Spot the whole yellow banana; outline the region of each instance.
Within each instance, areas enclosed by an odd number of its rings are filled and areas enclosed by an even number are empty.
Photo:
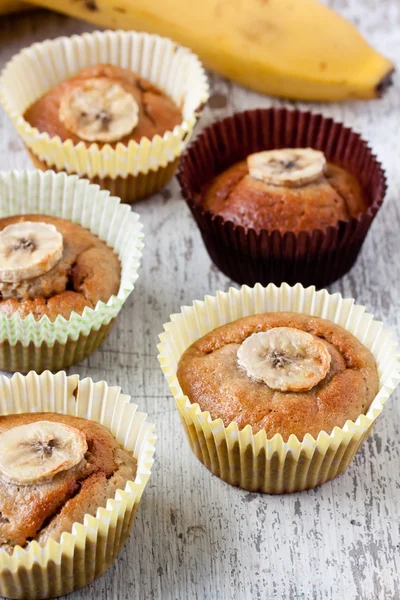
[[[30,0],[37,4],[110,28],[137,29],[168,36],[192,48],[209,68],[239,83],[258,91],[277,96],[307,100],[333,101],[351,98],[373,98],[379,96],[388,84],[393,70],[392,63],[369,46],[354,26],[317,0]]]

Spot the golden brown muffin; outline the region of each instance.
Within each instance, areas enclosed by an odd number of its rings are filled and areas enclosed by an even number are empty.
[[[135,479],[137,465],[133,456],[121,448],[109,431],[98,423],[81,418],[52,413],[27,413],[0,417],[0,435],[9,432],[13,437],[0,447],[0,546],[10,552],[17,545],[25,547],[34,539],[43,546],[49,538],[59,541],[63,532],[71,532],[73,523],[78,522],[83,523],[85,513],[95,516],[98,507],[105,507],[108,499],[114,497],[117,489],[124,489],[127,481]],[[50,430],[53,422],[67,426],[83,440],[84,446],[81,461],[69,468],[62,468],[49,479],[38,476],[36,461],[39,455],[44,463],[54,459],[54,455],[65,441],[56,431],[54,437],[34,434],[23,442],[17,428],[24,425],[38,423],[37,427],[42,428],[44,423],[50,423]],[[36,480],[29,483],[18,483],[18,477],[23,478],[24,468],[18,470],[25,455],[27,461],[35,461],[28,476]],[[10,473],[3,470],[7,465],[7,458],[4,454],[5,448],[18,458],[10,467]]]
[[[142,137],[152,138],[157,134],[161,136],[167,131],[172,131],[174,127],[182,122],[182,113],[171,98],[170,98],[155,85],[128,69],[109,64],[100,64],[95,66],[83,69],[71,78],[62,82],[48,91],[28,108],[23,115],[26,121],[41,132],[46,132],[51,136],[59,136],[62,141],[70,139],[75,144],[81,142],[90,145],[66,127],[60,119],[60,104],[63,97],[84,80],[95,78],[105,78],[122,86],[124,90],[131,94],[139,106],[138,123],[131,132],[110,144],[113,148],[118,143],[127,144],[132,140],[139,142]],[[100,148],[104,145],[101,141],[97,141]]]
[[[241,161],[217,176],[198,196],[198,201],[207,210],[247,229],[251,228],[257,231],[264,229],[271,231],[278,230],[282,233],[289,231],[297,233],[336,225],[339,220],[346,220],[361,213],[366,207],[361,186],[353,175],[337,165],[327,163],[325,174],[315,181],[298,187],[291,187],[272,185],[250,176],[247,161]]]
[[[121,268],[119,258],[107,244],[88,230],[70,221],[46,215],[18,215],[0,219],[0,231],[12,224],[26,222],[52,224],[62,236],[63,242],[62,256],[55,266],[38,276],[15,282],[2,281],[0,273],[0,310],[10,317],[16,312],[23,318],[32,313],[37,321],[45,315],[53,322],[59,314],[68,319],[73,311],[82,314],[86,306],[94,309],[98,301],[107,302],[111,296],[117,294],[119,289]]]
[[[331,432],[335,426],[342,427],[348,419],[354,420],[367,411],[378,390],[379,380],[375,361],[371,353],[352,335],[341,327],[327,320],[296,313],[274,312],[246,317],[215,329],[191,345],[182,356],[178,365],[177,376],[184,394],[188,396],[191,403],[198,403],[202,411],[209,411],[212,419],[222,418],[225,427],[235,421],[240,429],[251,424],[254,433],[263,429],[271,439],[278,432],[286,442],[292,433],[301,441],[307,433],[316,438],[321,431]],[[238,351],[244,341],[256,333],[274,331],[280,327],[291,328],[312,335],[311,341],[321,342],[330,362],[326,363],[328,369],[320,381],[306,390],[294,391],[273,389],[263,381],[256,381],[238,361]],[[268,363],[268,368],[277,369],[278,375],[286,366],[285,352],[274,354],[273,361]],[[300,361],[300,376],[305,376],[305,370]],[[270,356],[264,354],[261,359],[269,362]]]

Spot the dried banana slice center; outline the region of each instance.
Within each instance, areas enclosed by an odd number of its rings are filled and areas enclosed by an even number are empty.
[[[245,369],[249,377],[259,382],[263,382],[274,390],[295,392],[308,390],[315,386],[325,377],[329,370],[331,361],[331,356],[323,342],[315,338],[308,333],[294,328],[284,327],[277,327],[265,332],[256,333],[246,338],[239,348],[237,354],[239,365]]]
[[[61,423],[45,421],[38,421],[13,428],[0,435],[0,477],[8,482],[27,485],[51,480],[58,473],[69,469],[80,463],[87,449],[87,444],[85,436],[82,432],[75,428]]]
[[[40,222],[32,222],[26,221],[6,226],[0,233],[0,282],[13,283],[39,276],[54,267],[61,258],[63,253],[63,238],[54,225]]]
[[[139,113],[139,107],[133,96],[124,89],[121,85],[106,78],[91,78],[80,82],[63,96],[60,105],[59,118],[69,130],[84,140],[92,142],[114,142],[119,140],[130,133],[138,123]]]
[[[281,186],[296,187],[305,185],[317,180],[323,175],[326,165],[326,160],[323,153],[309,148],[302,149],[298,148],[293,149],[289,148],[277,150],[265,151],[253,154],[248,156],[247,161],[249,172],[252,177],[272,185]]]

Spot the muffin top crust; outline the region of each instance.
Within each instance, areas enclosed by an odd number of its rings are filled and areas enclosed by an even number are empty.
[[[157,135],[163,136],[166,131],[172,131],[174,127],[182,122],[182,113],[173,100],[155,85],[128,69],[109,64],[100,64],[81,70],[69,79],[62,82],[47,92],[26,109],[24,119],[32,126],[52,137],[59,136],[62,141],[70,140],[75,144],[82,142],[87,145],[96,142],[100,148],[106,143],[114,147],[119,143],[126,145],[132,140],[139,143],[142,137],[150,139]]]
[[[74,311],[82,315],[85,307],[94,308],[99,301],[107,302],[111,297],[119,292],[121,268],[119,259],[112,248],[90,231],[77,224],[67,220],[46,215],[32,214],[7,217],[0,220],[0,253],[4,259],[0,269],[0,310],[10,317],[17,312],[23,319],[31,313],[37,321],[45,315],[53,322],[59,314],[68,319]],[[7,269],[5,261],[10,262]]]
[[[201,190],[196,200],[208,211],[247,229],[290,232],[310,231],[336,225],[340,221],[359,215],[366,207],[362,188],[353,175],[341,167],[326,161],[323,153],[309,149],[284,149],[257,153],[234,165],[218,175]]]
[[[98,423],[81,418],[52,413],[25,413],[0,417],[0,547],[11,553],[16,544],[26,548],[33,539],[43,546],[50,539],[59,541],[63,532],[71,532],[74,521],[82,523],[86,514],[96,515],[97,507],[105,507],[108,499],[114,497],[117,489],[124,489],[127,481],[135,479],[137,466],[135,458],[121,447],[107,429]]]
[[[221,418],[225,426],[235,421],[240,429],[251,424],[254,433],[264,429],[269,439],[279,433],[286,442],[292,433],[301,441],[307,433],[316,438],[321,431],[330,433],[335,426],[342,427],[348,419],[355,421],[362,414],[366,412],[378,391],[379,381],[375,360],[369,350],[346,330],[330,321],[297,313],[273,312],[245,317],[215,329],[198,340],[186,350],[179,361],[177,376],[183,392],[192,403],[198,403],[202,411],[209,411],[212,419]]]

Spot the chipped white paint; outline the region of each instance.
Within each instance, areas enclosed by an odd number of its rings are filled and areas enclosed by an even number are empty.
[[[400,435],[399,392],[392,397],[373,433],[356,458],[352,467],[336,480],[310,492],[282,497],[268,497],[233,489],[208,473],[191,454],[156,358],[157,336],[170,313],[206,294],[228,288],[230,282],[211,265],[196,228],[174,182],[163,193],[136,206],[145,225],[146,247],[137,288],[124,308],[111,335],[101,349],[71,371],[121,385],[156,422],[159,436],[154,472],[137,515],[132,536],[114,566],[90,587],[67,597],[72,600],[90,599],[191,600],[273,600],[400,600]],[[375,222],[358,261],[350,274],[329,288],[355,298],[400,334],[400,83],[398,74],[394,86],[382,101],[310,106],[334,117],[363,132],[386,167],[390,185],[386,203]],[[332,0],[330,5],[355,22],[377,48],[400,64],[400,5],[398,0]],[[0,65],[24,45],[50,37],[91,30],[89,25],[40,11],[35,14],[0,19]],[[214,96],[202,119],[203,125],[240,108],[286,104],[249,92],[215,76],[211,78]],[[0,113],[0,167],[4,169],[28,166],[28,158],[9,121]]]

